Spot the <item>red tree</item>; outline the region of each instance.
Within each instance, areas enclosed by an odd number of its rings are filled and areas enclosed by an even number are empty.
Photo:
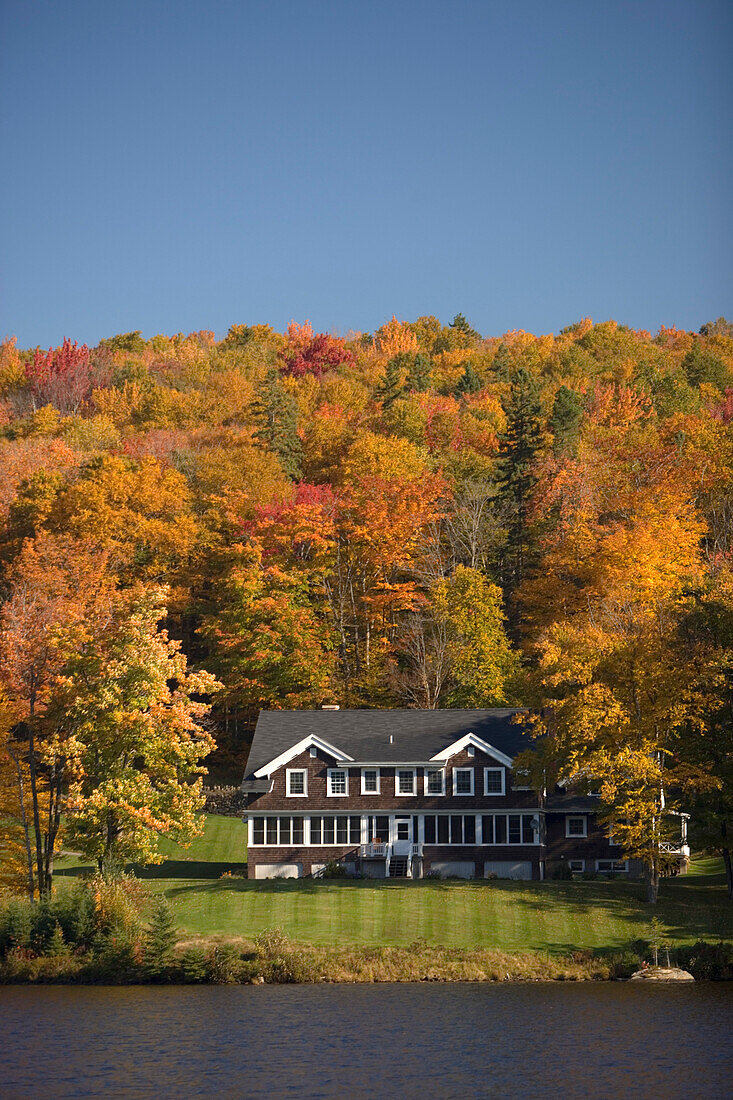
[[[32,362],[26,365],[26,375],[29,381],[35,409],[47,404],[53,404],[61,413],[75,413],[92,390],[92,374],[89,348],[85,345],[80,346],[66,338],[61,348],[50,348],[46,354],[37,349]]]

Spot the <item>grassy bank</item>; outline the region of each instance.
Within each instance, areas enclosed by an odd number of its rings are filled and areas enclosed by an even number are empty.
[[[733,907],[726,896],[720,861],[700,861],[689,875],[663,882],[656,912],[646,904],[642,885],[616,880],[559,882],[463,881],[249,881],[241,877],[241,866],[227,861],[234,853],[244,859],[246,828],[239,820],[209,816],[204,834],[188,850],[166,845],[167,862],[157,867],[136,870],[149,890],[166,894],[177,926],[185,938],[253,939],[266,928],[279,927],[293,941],[323,948],[406,947],[418,940],[433,947],[469,950],[484,949],[510,953],[536,951],[562,956],[578,952],[619,950],[632,941],[647,939],[651,916],[657,917],[670,941],[676,944],[733,939]],[[60,863],[59,887],[73,882],[84,869],[70,857]]]

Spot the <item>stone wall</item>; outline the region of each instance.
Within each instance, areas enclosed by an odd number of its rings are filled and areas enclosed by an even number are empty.
[[[204,788],[205,802],[204,812],[224,816],[239,817],[243,816],[246,802],[244,794],[238,786],[220,786],[218,787]]]

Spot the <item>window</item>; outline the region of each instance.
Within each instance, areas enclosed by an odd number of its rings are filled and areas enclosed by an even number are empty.
[[[581,859],[572,859],[568,861],[568,866],[571,872],[576,873],[580,873],[584,872],[585,868],[585,860]]]
[[[401,795],[413,795],[416,793],[415,788],[415,769],[398,769],[396,773],[396,794]]]
[[[620,873],[627,872],[628,868],[628,861],[622,860],[601,859],[596,861],[596,868],[598,872],[615,873]]]
[[[380,773],[379,769],[362,769],[361,774],[361,794],[380,794]]]
[[[491,768],[484,768],[484,791],[485,795],[505,795],[505,772],[503,768]]]
[[[437,795],[441,796],[445,794],[445,774],[443,768],[425,769],[425,795]]]
[[[587,819],[584,815],[574,816],[567,815],[566,820],[566,837],[570,837],[583,838],[587,836]]]
[[[302,845],[304,841],[304,818],[287,816],[271,817],[253,817],[252,835],[249,842],[252,846],[263,845]]]
[[[475,815],[426,815],[424,820],[425,844],[447,844],[456,845],[476,843],[476,822]]]
[[[453,770],[453,794],[457,796],[460,795],[473,795],[474,791],[474,773],[473,768],[457,768]]]
[[[389,843],[389,817],[386,815],[371,815],[368,819],[368,842],[376,841],[382,843]]]
[[[286,794],[288,797],[307,796],[307,771],[304,769],[286,769]]]
[[[356,815],[352,816],[341,815],[337,816],[329,815],[310,818],[310,843],[315,846],[357,844],[361,843],[361,817]]]
[[[533,845],[539,843],[539,833],[536,814],[491,814],[482,816],[482,844],[487,845],[501,845],[512,844]]]
[[[348,795],[348,773],[346,769],[328,769],[327,776],[327,792],[328,796],[344,796]]]

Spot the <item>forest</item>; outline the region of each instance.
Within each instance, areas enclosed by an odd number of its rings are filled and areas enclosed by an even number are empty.
[[[312,707],[331,702],[350,707],[528,707],[542,748],[524,761],[538,782],[571,781],[599,791],[625,849],[657,866],[670,809],[692,811],[696,844],[724,854],[730,889],[733,777],[733,325],[720,317],[695,332],[663,327],[655,334],[588,318],[547,336],[518,331],[485,338],[459,313],[448,325],[429,315],[339,337],[293,321],[282,334],[266,324],[232,325],[223,340],[206,331],[144,339],[139,331],[112,336],[91,348],[66,339],[60,347],[20,349],[11,338],[0,347],[0,856],[6,881],[20,881],[31,894],[49,890],[62,829],[92,858],[154,859],[156,834],[183,835],[194,826],[202,764],[214,775],[240,775],[258,709]]]

